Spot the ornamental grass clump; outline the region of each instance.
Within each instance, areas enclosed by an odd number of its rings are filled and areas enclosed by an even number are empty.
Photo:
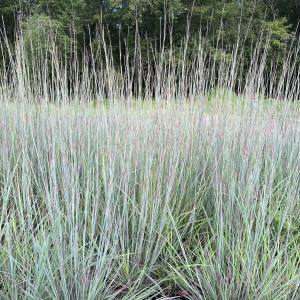
[[[247,81],[240,81],[238,75],[240,48],[233,48],[234,62],[224,60],[213,70],[215,55],[209,56],[209,51],[199,37],[193,64],[189,64],[184,48],[177,54],[170,48],[155,54],[157,65],[148,73],[141,73],[137,66],[138,53],[132,61],[126,55],[124,69],[117,69],[104,39],[98,39],[102,55],[85,54],[83,61],[62,61],[58,51],[49,39],[49,57],[38,56],[33,60],[20,35],[9,64],[2,72],[0,83],[0,293],[1,299],[257,299],[297,299],[299,295],[299,258],[300,142],[299,77],[292,58],[298,50],[291,49],[279,79],[264,69],[265,51],[257,46],[249,69],[243,70]]]

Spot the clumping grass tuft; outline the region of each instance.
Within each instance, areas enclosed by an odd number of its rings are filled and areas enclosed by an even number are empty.
[[[221,108],[218,114],[208,114],[206,106],[198,103],[166,105],[162,110],[161,105],[116,105],[93,110],[84,106],[66,105],[58,109],[43,104],[42,109],[28,105],[3,103],[0,114],[1,188],[0,274],[1,296],[5,299],[153,299],[158,296],[164,299],[177,294],[189,299],[296,299],[299,282],[299,260],[300,134],[299,124],[290,118],[263,112],[248,114]]]
[[[72,61],[74,76],[68,77],[67,67],[53,54],[50,59],[36,58],[36,62],[30,61],[20,41],[11,60],[9,70],[2,70],[0,84],[0,298],[5,299],[187,299],[193,300],[234,299],[299,299],[300,189],[300,109],[296,101],[288,101],[299,99],[299,74],[283,73],[283,82],[290,80],[289,89],[282,85],[269,96],[260,80],[264,70],[258,61],[251,63],[244,88],[235,93],[231,66],[220,65],[218,86],[209,86],[215,70],[206,70],[202,52],[195,59],[197,68],[181,66],[166,68],[163,55],[174,57],[172,53],[159,54],[157,69],[162,71],[142,79],[144,95],[138,88],[134,89],[131,79],[133,68],[126,67],[121,80],[116,74],[108,53],[104,63],[100,55],[90,74],[84,67],[90,63],[87,57],[81,75]],[[174,58],[166,64],[186,63]],[[48,62],[53,67],[48,74]]]

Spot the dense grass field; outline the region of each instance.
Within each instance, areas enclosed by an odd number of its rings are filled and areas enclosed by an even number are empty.
[[[44,105],[2,103],[0,113],[0,195],[1,199],[0,232],[0,299],[257,299],[297,299],[299,290],[299,261],[300,137],[299,114],[292,103],[280,109],[273,103],[244,103],[243,108],[222,103],[215,107],[203,100],[202,102],[152,104],[142,103],[99,105]]]
[[[100,38],[97,51],[86,54],[82,59],[64,60],[49,38],[48,51],[39,53],[28,51],[20,35],[14,49],[9,49],[7,63],[0,73],[0,299],[88,300],[109,299],[137,300],[148,299],[207,300],[298,300],[300,296],[300,218],[300,73],[293,58],[298,56],[299,49],[287,51],[284,66],[277,66],[275,57],[273,70],[265,69],[266,51],[258,44],[247,67],[243,62],[243,51],[238,43],[231,53],[217,57],[200,40],[195,42],[192,58],[186,55],[187,40],[180,53],[173,53],[171,47],[148,58],[149,66],[139,55],[139,47],[122,58],[124,63],[119,69],[115,66],[110,47]],[[0,47],[8,47],[4,40]]]

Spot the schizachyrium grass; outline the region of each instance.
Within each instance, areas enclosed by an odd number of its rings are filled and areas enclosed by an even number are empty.
[[[154,72],[143,74],[126,65],[122,70],[115,70],[110,49],[103,40],[99,40],[99,48],[104,49],[105,57],[86,56],[80,66],[78,59],[67,65],[60,58],[58,48],[49,55],[27,53],[21,35],[10,58],[10,67],[1,70],[0,151],[0,299],[254,299],[297,299],[299,295],[299,247],[300,149],[299,74],[291,72],[294,62],[289,55],[279,79],[269,73],[269,86],[262,80],[266,71],[258,53],[265,53],[258,48],[242,83],[234,76],[240,53],[235,51],[235,60],[218,62],[218,78],[213,68],[215,56],[205,56],[206,47],[200,42],[195,49],[194,64],[190,66],[183,51],[176,54],[170,50],[163,53],[154,53],[157,63]],[[133,85],[133,75],[140,79],[140,83]]]

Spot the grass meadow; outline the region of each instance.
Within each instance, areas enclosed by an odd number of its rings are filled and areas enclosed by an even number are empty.
[[[236,47],[232,49],[233,60],[228,61],[225,55],[217,64],[215,55],[209,56],[200,39],[194,49],[193,64],[188,64],[185,49],[176,54],[170,50],[154,54],[156,58],[155,73],[142,74],[136,64],[132,68],[126,55],[123,69],[116,71],[108,45],[101,39],[95,56],[86,54],[79,69],[79,59],[66,63],[49,41],[49,54],[27,52],[20,36],[15,49],[10,49],[7,68],[1,71],[0,92],[0,299],[147,299],[232,300],[299,299],[300,189],[300,145],[299,72],[295,74],[294,52],[288,53],[283,69],[265,70],[265,52],[258,47],[242,81],[238,72],[242,55]],[[134,54],[139,58],[138,47]]]

